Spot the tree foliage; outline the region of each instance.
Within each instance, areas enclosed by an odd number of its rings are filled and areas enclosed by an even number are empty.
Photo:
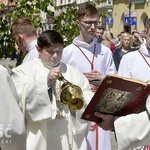
[[[77,8],[75,2],[72,6],[68,7],[67,7],[66,11],[61,13],[59,16],[55,17],[53,24],[54,24],[53,29],[57,30],[58,31],[63,35],[64,35],[67,40],[66,43],[67,45],[71,43],[73,38],[77,36],[79,33],[79,32],[76,22],[76,16]]]
[[[30,18],[33,22],[36,28],[41,27],[42,27],[42,19],[40,16],[40,12],[42,11],[50,15],[54,15],[54,13],[47,7],[50,5],[55,7],[55,5],[53,2],[53,0],[13,0],[9,0],[8,4],[7,5],[1,4],[0,7],[0,20],[1,18],[0,27],[0,57],[9,57],[14,48],[14,42],[10,34],[9,30],[12,22],[21,17],[26,17]],[[8,6],[12,1],[15,2],[15,6]],[[5,50],[6,48],[7,45],[7,51]],[[5,40],[6,38],[7,40],[7,41]],[[6,43],[6,47],[5,45]]]
[[[50,4],[56,10],[58,10],[53,0],[9,0],[9,1],[8,5],[1,4],[0,7],[0,17],[1,21],[0,22],[0,57],[8,57],[13,50],[14,46],[14,42],[11,36],[9,31],[11,23],[12,22],[21,17],[26,17],[30,18],[33,22],[36,28],[42,27],[42,19],[40,16],[40,11],[44,12],[50,16],[54,18],[53,23],[53,29],[57,30],[58,31],[63,35],[66,37],[67,41],[66,45],[70,44],[72,42],[73,38],[77,36],[80,33],[76,24],[76,17],[77,7],[76,3],[73,4],[67,7],[65,11],[54,17],[54,12],[50,9],[49,8]],[[96,0],[92,2],[95,5],[100,4],[101,0]],[[10,7],[8,7],[8,6],[12,1],[17,5]],[[4,46],[4,42],[7,42],[7,51],[6,51]],[[8,41],[4,41],[5,38]]]

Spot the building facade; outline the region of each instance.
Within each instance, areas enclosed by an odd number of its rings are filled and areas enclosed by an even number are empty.
[[[112,15],[114,19],[114,21],[110,30],[115,34],[113,35],[117,36],[118,33],[122,31],[131,32],[134,30],[142,31],[145,27],[145,23],[148,17],[149,19],[150,15],[150,4],[149,0],[114,0],[113,4],[113,8]],[[129,17],[131,18],[129,21]]]
[[[77,7],[83,3],[87,2],[89,0],[55,0],[56,5],[59,7],[59,11],[55,14],[57,15],[63,11],[65,11],[66,7],[70,6],[74,3],[76,3]],[[96,6],[100,13],[108,12],[108,15],[111,17],[112,16],[113,2],[112,0],[101,0],[101,4],[100,4]],[[111,28],[109,27],[111,26],[107,25],[106,20],[106,18],[102,18],[101,16],[100,21],[106,30],[108,30]],[[91,2],[93,1],[97,1],[95,0],[90,0]]]
[[[104,26],[105,30],[109,30],[114,34],[115,38],[121,31],[130,32],[133,30],[136,30],[141,31],[144,29],[146,20],[150,17],[150,0],[101,0],[101,2],[100,4],[96,6],[100,14],[108,12],[107,13],[107,17],[100,17],[100,21],[102,26]],[[88,1],[88,0],[54,0],[55,4],[58,6],[59,10],[57,11],[55,11],[50,5],[49,8],[50,10],[54,11],[56,16],[60,14],[61,12],[65,11],[68,6],[70,6],[76,2],[77,6]],[[51,29],[53,25],[52,22],[53,22],[53,18],[52,18],[43,12],[41,12],[40,16],[41,16],[43,20],[42,22],[43,26],[42,30]],[[13,7],[15,3],[9,3],[9,1],[7,0],[0,0],[0,3],[4,3],[6,6],[8,3],[8,9],[5,13],[10,9],[10,5],[11,6]],[[91,1],[97,1],[95,0],[89,0]]]
[[[102,25],[106,30],[110,30],[114,35],[116,37],[119,33],[123,31],[128,32],[132,32],[132,30],[138,30],[139,32],[143,30],[145,26],[146,19],[149,17],[150,17],[150,0],[102,0],[100,4],[96,6],[100,13],[106,12],[108,13],[107,17],[101,17],[100,20]],[[76,2],[77,5],[79,5],[83,3],[89,1],[87,0],[55,0],[55,2],[60,9],[57,15],[63,11],[65,11],[65,8],[70,5]],[[90,1],[95,1],[93,0],[92,0]]]

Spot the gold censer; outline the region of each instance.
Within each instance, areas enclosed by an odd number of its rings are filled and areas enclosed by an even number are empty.
[[[83,107],[84,103],[83,98],[83,94],[82,89],[78,86],[71,83],[65,79],[61,73],[60,72],[57,76],[57,79],[64,82],[61,87],[62,89],[60,96],[60,99],[62,103],[68,105],[68,107],[71,111],[75,112],[80,110]]]

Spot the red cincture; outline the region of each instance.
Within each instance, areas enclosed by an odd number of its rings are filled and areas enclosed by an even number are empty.
[[[73,43],[82,53],[91,65],[91,72],[94,68],[94,61],[96,49],[96,44],[94,45],[94,49],[92,61],[89,60],[89,59],[79,46]],[[99,138],[98,131],[98,125],[97,124],[92,122],[94,124],[91,125],[90,130],[93,130],[94,131],[95,129],[96,135],[95,139],[96,137],[95,143],[95,147],[96,149],[94,150],[98,150],[99,145],[98,147],[99,141],[98,143]]]
[[[133,150],[150,150],[150,145],[146,145],[148,146],[142,146],[132,149]]]
[[[91,72],[94,68],[94,61],[96,48],[96,44],[94,45],[94,49],[92,61],[89,60],[89,59],[79,46],[73,43],[82,53],[91,65]]]
[[[150,65],[144,56],[139,49],[138,51],[143,58],[145,62],[146,62],[149,67],[150,67]]]
[[[150,150],[150,145],[146,146],[142,146],[132,149],[133,150]],[[150,67],[150,65],[144,56],[139,49],[138,51],[142,57],[149,67]]]

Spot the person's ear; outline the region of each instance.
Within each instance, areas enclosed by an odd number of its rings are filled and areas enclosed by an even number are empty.
[[[37,45],[36,44],[36,48],[38,52],[41,52],[42,51],[40,47]]]
[[[23,37],[21,34],[18,34],[18,39],[19,43],[22,43]]]

